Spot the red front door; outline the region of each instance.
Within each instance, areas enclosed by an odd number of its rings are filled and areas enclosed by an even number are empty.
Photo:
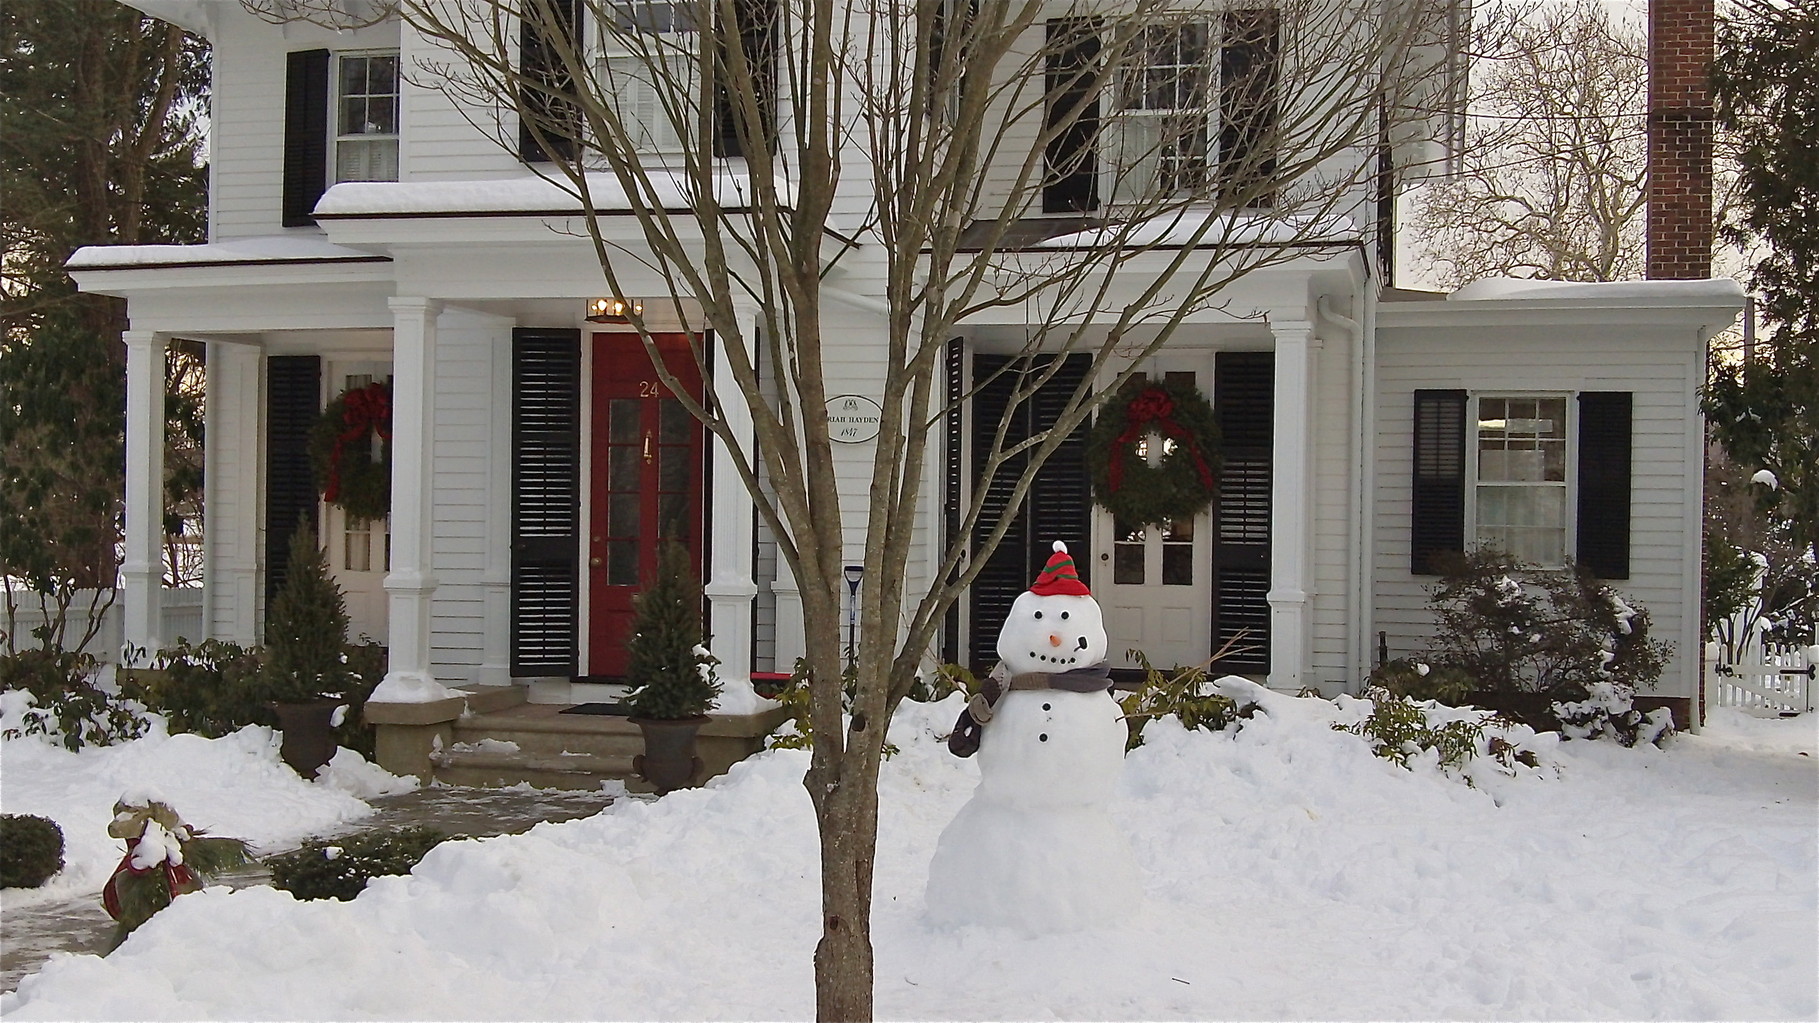
[[[594,334],[591,502],[589,529],[589,676],[623,676],[628,661],[626,643],[632,632],[633,598],[654,580],[659,542],[673,537],[689,548],[693,570],[699,574],[702,545],[703,435],[699,422],[675,399],[657,376],[638,336],[630,333]],[[685,334],[655,335],[666,368],[696,397],[701,396],[701,382]]]

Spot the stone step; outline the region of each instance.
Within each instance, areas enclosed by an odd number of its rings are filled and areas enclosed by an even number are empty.
[[[614,780],[628,782],[628,788],[638,789],[634,776],[632,755],[604,756],[589,754],[555,755],[508,751],[451,749],[434,753],[430,757],[436,781],[451,785],[498,787],[527,783],[539,788],[596,790],[602,781]]]
[[[631,756],[643,752],[642,735],[636,726],[625,719],[585,715],[554,715],[546,717],[529,717],[506,714],[482,714],[465,717],[455,722],[452,730],[455,743],[475,743],[488,739],[514,743],[526,754],[589,754],[601,756]]]

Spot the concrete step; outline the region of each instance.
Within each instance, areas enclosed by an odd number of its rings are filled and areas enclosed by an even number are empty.
[[[602,781],[614,780],[634,783],[632,756],[604,756],[581,753],[567,755],[487,750],[466,750],[453,749],[432,753],[431,759],[435,780],[451,785],[498,787],[527,783],[539,788],[596,790]]]
[[[479,714],[462,718],[453,724],[453,738],[456,743],[476,743],[488,739],[514,743],[526,754],[589,754],[601,756],[632,756],[643,751],[642,736],[637,726],[624,719],[589,715],[554,715],[536,717],[508,714]]]

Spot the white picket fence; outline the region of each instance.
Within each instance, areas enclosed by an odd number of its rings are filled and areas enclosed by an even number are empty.
[[[203,637],[203,590],[199,587],[165,588],[161,603],[161,636],[173,640],[179,637],[198,640]],[[103,612],[99,629],[84,649],[103,663],[118,662],[123,644],[122,610],[117,600]],[[11,644],[18,649],[37,646],[32,630],[44,623],[45,616],[28,597],[19,599],[14,616],[15,634]],[[93,602],[93,591],[81,591],[72,605],[67,635],[71,643],[84,633],[85,611]],[[6,627],[0,611],[0,632]]]
[[[1759,635],[1754,641],[1744,644],[1731,661],[1724,654],[1724,648],[1715,643],[1707,644],[1706,697],[1707,706],[1738,707],[1757,713],[1787,716],[1815,710],[1815,675],[1819,673],[1819,636],[1808,636],[1808,644],[1762,642]]]

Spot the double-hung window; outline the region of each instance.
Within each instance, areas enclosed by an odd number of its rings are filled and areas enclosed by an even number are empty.
[[[399,173],[399,55],[396,50],[337,54],[334,105],[334,181],[396,181]]]
[[[602,95],[607,98],[633,150],[656,155],[677,155],[685,151],[691,127],[698,117],[695,111],[701,36],[694,22],[692,4],[634,1],[609,7],[610,19],[600,19],[597,66]]]
[[[1474,531],[1469,543],[1496,547],[1525,562],[1552,568],[1563,565],[1571,547],[1571,441],[1570,402],[1566,396],[1506,396],[1476,395],[1473,400],[1470,474],[1473,481],[1468,493],[1467,521]]]

